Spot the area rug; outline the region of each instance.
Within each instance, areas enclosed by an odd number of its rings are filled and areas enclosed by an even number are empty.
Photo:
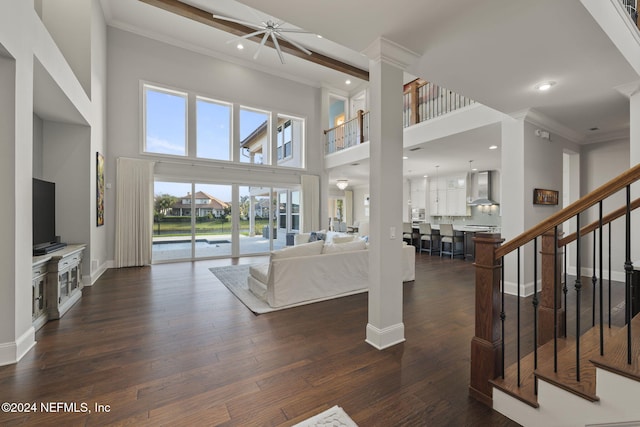
[[[250,265],[237,265],[233,266],[215,267],[209,269],[218,280],[225,286],[248,308],[255,314],[262,314],[285,309],[327,300],[360,293],[366,292],[366,289],[338,295],[326,298],[311,300],[275,308],[270,306],[269,304],[255,296],[248,288],[247,279],[249,272]]]
[[[357,424],[346,414],[342,408],[338,406],[335,406],[327,410],[300,423],[294,425],[293,427],[327,427],[332,426],[357,427]]]

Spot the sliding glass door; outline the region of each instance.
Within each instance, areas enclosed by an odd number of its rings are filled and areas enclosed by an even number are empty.
[[[253,186],[236,184],[184,183],[156,179],[154,192],[155,196],[153,242],[153,263],[210,258],[268,254],[272,250],[292,244],[292,232],[297,232],[300,213],[299,209],[300,191],[291,189]]]

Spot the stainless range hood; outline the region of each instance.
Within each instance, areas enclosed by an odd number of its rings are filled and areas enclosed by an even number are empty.
[[[491,178],[491,171],[484,171],[476,173],[476,185],[477,193],[475,199],[468,203],[469,206],[489,206],[498,204],[491,197],[491,189],[492,185]]]

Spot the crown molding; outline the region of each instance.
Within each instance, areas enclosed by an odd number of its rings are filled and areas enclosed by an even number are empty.
[[[539,126],[552,133],[562,137],[574,143],[584,143],[586,139],[585,135],[570,128],[545,115],[534,109],[526,109],[508,114],[513,118],[519,120],[524,120],[534,125]]]
[[[371,60],[375,62],[385,62],[398,68],[404,70],[410,65],[414,63],[420,56],[416,53],[394,42],[382,37],[379,37],[362,52]]]
[[[639,93],[640,93],[640,80],[639,80],[637,81],[636,81],[617,86],[614,89],[624,95],[628,98]]]

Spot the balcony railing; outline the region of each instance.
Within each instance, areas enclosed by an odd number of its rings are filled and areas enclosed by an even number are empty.
[[[369,113],[359,109],[356,117],[342,124],[330,129],[324,131],[325,139],[325,154],[330,154],[351,147],[355,146],[369,140]]]
[[[404,86],[404,93],[403,127],[407,127],[451,112],[468,106],[476,102],[471,99],[440,86],[421,79],[417,79]],[[359,110],[356,117],[340,125],[324,131],[325,139],[325,154],[330,154],[362,143],[369,140],[369,113]]]
[[[432,119],[473,104],[476,102],[471,99],[431,82],[427,82],[421,79],[417,79],[405,85],[404,92],[404,103],[403,126],[406,127]]]

